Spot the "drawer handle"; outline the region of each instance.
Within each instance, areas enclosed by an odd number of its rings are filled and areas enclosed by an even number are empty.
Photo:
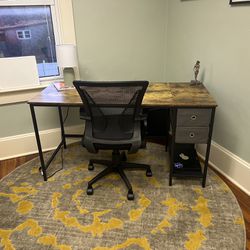
[[[197,116],[196,115],[192,115],[191,117],[191,121],[192,119],[193,121],[197,119]]]
[[[193,132],[189,133],[189,137],[192,138],[196,137],[195,136],[195,134],[196,133]]]

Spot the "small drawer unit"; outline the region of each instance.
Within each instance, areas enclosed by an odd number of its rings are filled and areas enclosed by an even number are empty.
[[[205,187],[206,178],[211,140],[213,124],[215,112],[215,107],[195,107],[185,108],[179,107],[177,108],[172,108],[170,111],[171,137],[170,154],[171,165],[170,170],[169,185],[172,186],[172,177],[193,177],[202,178],[202,186]],[[195,148],[195,144],[206,144],[207,146],[204,168],[201,168],[197,154]],[[192,150],[186,151],[184,150],[192,148]],[[181,148],[184,151],[180,151]]]
[[[211,109],[199,109],[193,108],[187,109],[181,108],[177,110],[177,127],[205,127],[209,125],[211,114]]]
[[[176,133],[175,142],[178,143],[194,143],[192,144],[198,143],[202,144],[203,143],[207,143],[209,132],[209,128],[207,127],[177,127],[176,129]]]
[[[208,138],[209,134],[209,125],[211,117],[211,109],[187,109],[181,108],[177,110],[176,121],[176,125],[175,142],[178,143],[207,143]]]

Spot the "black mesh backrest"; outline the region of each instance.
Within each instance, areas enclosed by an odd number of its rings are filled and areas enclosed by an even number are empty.
[[[126,139],[132,136],[135,121],[140,112],[142,100],[145,92],[148,85],[148,81],[136,81],[114,82],[104,82],[82,81],[74,81],[73,83],[81,97],[86,111],[86,115],[90,117],[93,129],[93,136],[97,138],[109,139]]]

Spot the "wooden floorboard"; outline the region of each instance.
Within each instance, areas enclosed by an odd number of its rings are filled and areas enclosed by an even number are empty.
[[[216,170],[212,168],[227,184],[230,188],[236,197],[240,206],[241,207],[245,222],[246,228],[247,243],[246,250],[250,250],[250,197],[239,188],[230,181]],[[25,156],[12,159],[11,159],[0,161],[0,179],[1,179],[12,171],[19,166],[36,157],[37,157],[37,153],[33,155]]]
[[[30,155],[16,158],[4,160],[0,161],[0,179],[7,175],[14,170],[19,166],[27,162],[36,157],[37,157],[37,154],[32,154],[34,155]]]

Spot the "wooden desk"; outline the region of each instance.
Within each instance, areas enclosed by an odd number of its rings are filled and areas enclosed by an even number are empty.
[[[192,86],[188,83],[150,83],[144,96],[142,105],[145,107],[211,107],[216,107],[217,105],[215,101],[204,86],[205,85]],[[58,92],[54,86],[50,85],[45,89],[38,95],[28,101],[28,104],[35,106],[74,106],[78,107],[83,106],[82,102],[79,95],[75,89],[71,89],[63,91]]]
[[[52,85],[46,88],[38,95],[28,101],[30,107],[37,143],[41,165],[41,169],[45,182],[47,179],[47,175],[46,170],[55,156],[62,146],[66,147],[66,142],[65,138],[70,137],[82,137],[82,135],[65,134],[64,130],[62,112],[62,107],[83,107],[83,104],[76,90],[67,90],[58,92],[55,87]],[[178,138],[178,131],[181,129],[178,127],[179,117],[178,112],[185,110],[183,109],[198,111],[202,109],[207,110],[211,110],[208,125],[207,123],[208,133],[206,143],[207,144],[206,157],[204,170],[202,174],[202,186],[205,186],[206,177],[211,141],[213,126],[215,111],[217,105],[215,101],[204,86],[204,85],[193,86],[188,83],[150,83],[144,96],[143,103],[142,102],[143,107],[153,107],[170,108],[171,112],[172,137],[171,144],[171,160],[169,184],[172,185],[172,179],[175,175],[173,170],[174,168],[174,156],[176,141],[176,134]],[[50,158],[46,164],[43,157],[43,155],[34,106],[53,106],[58,108],[62,140]],[[187,143],[197,143],[194,139]]]

